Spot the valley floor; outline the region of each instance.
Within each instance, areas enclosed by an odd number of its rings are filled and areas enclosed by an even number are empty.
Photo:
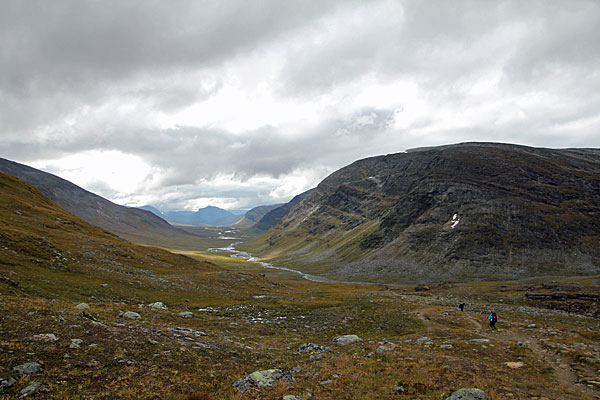
[[[29,397],[44,399],[281,399],[285,395],[297,395],[307,399],[444,399],[458,388],[479,387],[492,399],[600,399],[600,324],[597,318],[540,308],[524,300],[529,283],[489,283],[445,285],[418,292],[414,287],[390,287],[273,280],[258,276],[254,288],[219,305],[219,298],[209,299],[205,292],[197,299],[190,290],[180,297],[140,299],[132,288],[131,298],[96,295],[83,299],[42,297],[7,289],[6,282],[0,283],[0,379],[12,377],[17,381],[0,395],[0,400],[21,397],[20,391],[38,381],[41,385]],[[243,393],[231,385],[254,371],[276,368],[290,371],[294,382],[278,382],[267,388],[252,387]],[[363,341],[345,345],[331,343],[337,335],[357,334]],[[41,370],[28,376],[12,368],[30,362],[39,363]],[[490,331],[485,317],[491,308],[499,314],[498,330]],[[330,347],[331,352],[298,352],[304,343]],[[122,317],[124,311],[135,311],[142,319],[130,320]],[[149,307],[151,301],[165,301],[168,310]],[[236,279],[253,281],[254,274],[238,274]],[[90,309],[75,309],[76,303],[86,300]],[[464,314],[455,306],[462,301],[467,302]],[[191,312],[194,316],[183,318],[180,312]],[[206,279],[196,273],[188,279]]]

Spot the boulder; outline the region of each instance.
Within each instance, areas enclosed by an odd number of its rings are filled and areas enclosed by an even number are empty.
[[[283,400],[304,400],[304,397],[297,395],[284,395],[282,399]]]
[[[32,338],[33,341],[38,342],[54,342],[58,341],[58,338],[53,334],[37,334],[39,335],[34,335]]]
[[[85,309],[89,309],[90,308],[89,304],[85,303],[79,303],[79,304],[75,306],[75,308],[81,310]]]
[[[33,382],[32,384],[26,387],[19,392],[24,396],[28,395],[34,392],[40,388],[41,384],[40,382]]]
[[[13,370],[17,371],[23,374],[28,375],[34,374],[40,372],[42,368],[40,364],[36,362],[31,362],[23,364],[13,367]]]
[[[383,354],[389,352],[391,352],[398,347],[398,345],[388,342],[386,343],[384,343],[377,347],[378,348],[374,351],[378,354]]]
[[[183,318],[193,318],[194,316],[193,312],[185,311],[183,312],[178,313],[178,317],[179,316]]]
[[[0,393],[5,389],[9,388],[15,384],[16,382],[16,380],[15,379],[11,377],[6,377],[8,378],[4,378],[0,379]]]
[[[445,400],[487,400],[487,396],[482,390],[475,388],[464,388],[456,391],[451,394],[452,395]]]
[[[304,343],[298,348],[299,353],[320,353],[331,352],[330,348],[326,346],[322,346],[311,343]]]
[[[353,334],[349,335],[344,335],[338,336],[333,339],[333,343],[340,345],[345,345],[364,341],[358,336]]]
[[[245,392],[253,386],[260,388],[270,387],[279,381],[294,382],[294,378],[292,376],[290,371],[279,369],[270,369],[266,370],[259,370],[254,372],[247,376],[236,381],[232,386],[236,388],[241,392]]]
[[[120,316],[123,318],[131,319],[133,320],[137,320],[141,319],[141,315],[138,313],[130,311],[127,311]]]
[[[150,304],[149,303],[149,308],[150,307],[156,310],[168,310],[168,308],[164,303],[160,302],[155,302]]]
[[[508,367],[512,369],[517,369],[523,367],[525,364],[522,362],[504,362],[504,364]]]

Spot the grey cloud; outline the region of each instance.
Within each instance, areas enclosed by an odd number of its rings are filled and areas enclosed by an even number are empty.
[[[290,50],[289,61],[282,73],[282,93],[289,95],[303,93],[308,96],[323,93],[338,85],[354,81],[373,73],[383,82],[399,77],[413,80],[431,92],[450,91],[449,96],[460,95],[464,87],[469,87],[476,79],[492,70],[497,70],[504,74],[503,84],[510,84],[517,80],[532,89],[541,83],[553,86],[567,82],[560,89],[579,90],[581,85],[574,85],[577,79],[593,73],[600,59],[600,43],[597,39],[600,22],[600,3],[590,0],[572,2],[516,1],[489,2],[484,1],[409,1],[368,3],[348,16],[347,20],[332,20],[333,28],[319,27],[306,30],[307,42]]]
[[[49,2],[39,1],[3,1],[0,5],[0,99],[0,129],[7,134],[11,132],[16,135],[61,118],[76,107],[99,105],[110,96],[123,95],[122,90],[136,80],[149,84],[165,76],[187,74],[223,63],[238,54],[254,51],[316,18],[347,3],[341,1],[309,2],[266,1],[258,3],[238,0],[206,2],[188,1],[163,2],[66,0]],[[183,106],[203,94],[194,92],[195,82],[188,82],[187,89],[174,98],[167,94],[157,107]]]

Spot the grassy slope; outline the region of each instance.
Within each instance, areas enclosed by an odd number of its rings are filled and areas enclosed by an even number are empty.
[[[36,190],[9,176],[0,175],[0,219],[3,224],[0,249],[0,377],[14,376],[19,382],[0,396],[2,400],[18,397],[18,391],[34,381],[42,382],[49,392],[38,392],[35,398],[106,399],[281,399],[285,393],[320,399],[441,399],[460,387],[482,387],[491,399],[545,397],[569,400],[594,398],[598,391],[573,382],[597,378],[594,366],[581,357],[599,357],[598,320],[546,311],[524,300],[524,291],[546,289],[537,282],[446,286],[426,292],[415,293],[414,288],[313,283],[301,281],[276,281],[248,272],[257,266],[230,258],[223,266],[236,273],[154,248],[134,246],[84,222],[44,199]],[[291,369],[299,366],[294,383],[281,383],[272,388],[241,394],[231,387],[234,381],[256,370],[276,367]],[[319,360],[297,352],[298,346],[307,342],[332,346],[332,351]],[[44,365],[41,373],[26,378],[15,373],[11,367],[34,360]],[[330,343],[336,335],[353,333],[361,336],[365,342],[343,348]],[[492,306],[501,316],[498,333],[485,331],[485,312]],[[562,289],[598,293],[598,278],[569,283],[574,287]],[[134,310],[142,315],[141,322],[118,319],[119,311]],[[87,312],[102,323],[94,323],[73,306],[81,300],[92,306]],[[204,331],[208,336],[196,337],[172,331],[179,326]],[[60,339],[52,343],[35,342],[32,336],[52,332]],[[387,340],[400,346],[382,355],[374,351]],[[158,311],[148,308],[149,301],[164,301],[170,310]],[[459,299],[467,301],[467,314],[457,314],[454,308]],[[502,363],[521,360],[525,366],[514,371]],[[188,309],[197,315],[190,319],[180,318],[177,313]],[[71,338],[84,340],[79,349],[69,348]],[[514,347],[517,340],[530,342],[530,349]],[[474,338],[490,338],[490,344],[468,342]],[[431,346],[417,340],[425,335],[432,340]],[[215,254],[214,261],[226,261]],[[525,327],[535,322],[535,329]]]

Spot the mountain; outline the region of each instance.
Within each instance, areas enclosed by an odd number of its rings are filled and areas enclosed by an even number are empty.
[[[164,214],[159,210],[153,206],[151,205],[143,205],[145,206],[137,207],[137,208],[148,211],[154,214],[159,217],[164,219]]]
[[[313,190],[312,188],[311,190],[307,191],[296,196],[289,202],[271,210],[264,215],[256,224],[255,227],[261,230],[267,230],[279,223],[283,217],[287,215],[292,208],[297,204]]]
[[[212,206],[206,206],[208,207],[198,209],[196,212],[188,211],[169,211],[164,213],[165,217],[169,222],[190,225],[213,225],[222,226],[231,225],[240,220],[242,216],[234,214],[226,210]]]
[[[107,296],[122,295],[131,291],[131,284],[148,291],[163,290],[168,291],[179,285],[163,280],[157,279],[151,269],[166,271],[178,271],[183,269],[200,272],[215,272],[221,269],[212,264],[195,260],[186,256],[173,254],[158,248],[136,245],[119,238],[99,227],[93,225],[59,207],[31,185],[11,175],[0,171],[0,221],[2,225],[0,236],[0,288],[4,290],[6,284],[20,293],[71,298],[94,294],[102,290]],[[110,289],[103,290],[100,285],[104,282],[111,282]]]
[[[193,246],[195,239],[194,235],[172,226],[168,222],[148,211],[135,208],[126,207],[115,204],[68,181],[51,174],[15,162],[0,158],[0,171],[16,176],[35,187],[53,202],[75,215],[93,224],[101,227],[131,241],[152,245],[166,246],[173,243],[177,243],[183,246]]]
[[[235,225],[241,228],[248,228],[252,227],[257,223],[269,212],[285,204],[276,204],[274,205],[268,205],[258,206],[247,211],[243,217]]]
[[[361,160],[339,170],[328,177],[290,209],[277,224],[247,247],[263,258],[279,265],[292,265],[296,269],[340,279],[394,282],[423,282],[447,280],[509,279],[534,276],[591,274],[600,272],[600,149],[547,149],[494,143],[465,143],[456,145],[427,148]]]

